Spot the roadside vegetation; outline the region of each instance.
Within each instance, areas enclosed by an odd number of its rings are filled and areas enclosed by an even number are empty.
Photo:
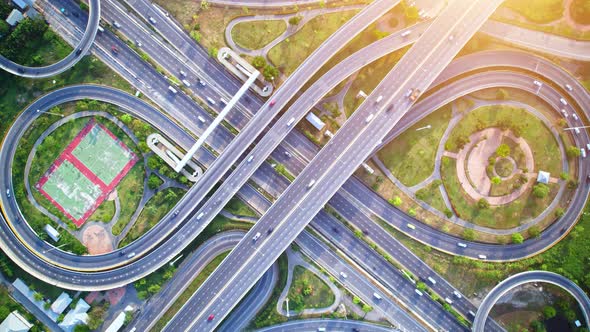
[[[450,119],[452,110],[451,104],[447,104],[418,122],[393,140],[381,149],[378,153],[379,158],[398,180],[407,186],[414,186],[427,178],[433,173],[434,169],[436,153],[442,137]],[[429,128],[417,131],[418,128],[423,128],[427,126],[432,126]]]
[[[305,309],[322,308],[328,307],[334,303],[335,297],[326,283],[312,272],[301,266],[295,266],[293,272],[292,283],[287,296],[289,300],[289,310],[300,312]],[[286,303],[282,306],[286,311]]]
[[[286,254],[284,252],[277,261],[279,266],[279,276],[278,281],[273,291],[271,296],[264,307],[262,308],[248,327],[248,329],[257,329],[268,326],[279,324],[288,321],[287,317],[280,315],[276,309],[278,299],[287,282],[288,266],[288,262]]]
[[[284,33],[287,27],[287,25],[284,20],[268,20],[264,21],[257,21],[237,23],[231,31],[232,38],[236,44],[244,48],[252,50],[257,50],[262,48]]]
[[[176,204],[182,197],[186,191],[178,188],[168,188],[159,192],[150,199],[145,205],[138,218],[125,237],[119,244],[119,249],[125,246],[139,238],[157,224]]]
[[[32,332],[39,332],[46,331],[46,327],[39,321],[38,321],[34,315],[30,313],[19,303],[14,300],[11,296],[8,290],[4,285],[0,285],[0,322],[4,321],[12,311],[16,311],[24,317],[27,321],[33,325],[29,331]]]
[[[533,0],[529,1],[515,0],[508,0],[504,2],[503,6],[512,10],[522,15],[531,22],[542,24],[549,23],[563,17],[564,8],[562,0]]]

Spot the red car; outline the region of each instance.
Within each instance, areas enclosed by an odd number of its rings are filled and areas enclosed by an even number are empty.
[[[116,55],[118,52],[118,48],[114,45],[112,45],[111,47],[112,53],[113,51]]]
[[[212,321],[214,319],[214,315],[213,314],[209,315],[208,320],[208,321]]]
[[[271,107],[275,105],[276,101],[274,100],[270,102],[270,105]]]

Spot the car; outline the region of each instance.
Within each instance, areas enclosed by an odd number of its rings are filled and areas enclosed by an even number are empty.
[[[362,231],[364,235],[369,235],[369,231],[368,230],[364,230]]]
[[[82,53],[82,49],[77,49],[75,55],[78,56]]]
[[[22,68],[18,68],[17,71],[22,74],[26,71]]]
[[[561,99],[560,97],[560,102],[565,106],[569,105],[568,104],[566,100],[562,97]]]
[[[136,43],[137,47],[142,47],[142,43],[138,40],[136,40]]]
[[[76,12],[71,13],[74,15],[72,16],[79,17],[79,14]]]
[[[543,86],[542,85],[542,83],[540,81],[536,80],[533,81],[534,85],[535,85],[539,87]]]
[[[284,152],[285,156],[287,156],[289,158],[293,156],[287,151]]]
[[[572,113],[572,115],[573,119],[577,121],[578,119],[579,121],[579,119],[577,115],[578,114]]]
[[[450,35],[448,38],[449,41],[453,41],[454,37],[453,35]]]
[[[178,215],[180,211],[178,210],[177,209],[174,213],[174,216],[177,216]]]
[[[121,28],[121,26],[117,21],[113,21],[113,25],[117,28]]]
[[[118,50],[119,51],[117,47],[114,45],[111,46],[111,51],[116,54],[118,54]]]
[[[212,321],[213,320],[215,316],[212,314],[210,315],[209,315],[207,320],[210,321]]]
[[[588,181],[586,182],[590,182],[590,174],[589,174],[586,180]]]
[[[569,84],[565,84],[565,88],[569,91],[573,91],[573,89],[571,85]]]
[[[267,230],[267,234],[271,234],[272,233],[274,229],[271,227]]]
[[[259,239],[261,235],[260,232],[258,232],[254,235],[253,240],[254,242],[258,240]]]
[[[276,104],[276,100],[272,100],[269,105],[270,106],[272,107],[273,106]]]
[[[343,278],[347,278],[347,274],[344,272],[340,272],[340,276]]]
[[[122,249],[119,253],[120,257],[121,256],[125,255],[125,251],[123,250]]]
[[[339,231],[336,227],[332,227],[332,231],[337,234],[339,233]],[[589,177],[590,179],[590,174]]]
[[[7,197],[10,198],[11,196],[9,188],[8,190],[7,188],[6,193]]]

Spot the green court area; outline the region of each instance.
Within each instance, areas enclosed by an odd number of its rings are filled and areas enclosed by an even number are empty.
[[[78,145],[71,153],[86,166],[93,173],[108,186],[120,173],[133,157],[133,153],[103,128],[99,125],[95,124],[86,136],[82,139]]]
[[[95,203],[102,192],[101,188],[92,182],[73,165],[68,161],[64,161],[54,172],[49,175],[46,182],[42,187],[42,191],[59,205],[63,210],[77,220],[81,219],[85,214]]]

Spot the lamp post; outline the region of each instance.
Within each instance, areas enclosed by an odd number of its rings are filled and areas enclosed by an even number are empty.
[[[37,109],[36,112],[38,114],[44,113],[53,115],[62,117],[63,119],[64,115],[62,114],[60,114],[47,111],[42,111],[39,109]]]

